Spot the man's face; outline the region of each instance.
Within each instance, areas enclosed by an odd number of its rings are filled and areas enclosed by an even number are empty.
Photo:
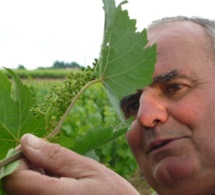
[[[132,101],[126,105],[127,115],[134,115],[135,119],[132,124],[132,130],[127,134],[127,138],[139,165],[144,175],[152,187],[157,190],[159,194],[187,194],[205,194],[204,189],[206,185],[214,192],[215,170],[215,64],[209,51],[208,41],[202,29],[199,25],[188,22],[177,22],[149,31],[149,38],[150,44],[157,43],[157,61],[153,76],[154,80],[152,84],[144,88],[140,96],[139,101]],[[206,194],[212,193],[210,191]]]

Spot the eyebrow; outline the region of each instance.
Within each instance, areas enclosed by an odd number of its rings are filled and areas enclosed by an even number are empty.
[[[153,78],[153,83],[159,84],[163,84],[167,83],[176,78],[181,77],[187,77],[184,75],[179,74],[178,70],[173,70],[169,72],[162,75],[156,76],[158,77]]]

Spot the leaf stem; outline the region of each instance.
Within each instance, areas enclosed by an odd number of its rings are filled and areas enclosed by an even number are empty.
[[[52,133],[51,133],[45,138],[48,139],[53,138],[54,136],[58,134],[63,123],[69,113],[80,96],[84,91],[92,85],[98,83],[102,81],[101,79],[96,79],[86,84],[76,95],[69,106],[66,111],[63,115],[55,128]]]
[[[22,151],[19,151],[14,154],[0,161],[0,170],[3,166],[7,165],[12,162],[18,160],[23,157],[25,156],[23,155]]]
[[[48,121],[51,109],[53,108],[53,102],[55,102],[56,101],[58,97],[55,97],[52,101],[52,102],[44,114],[44,120],[47,128],[48,124]]]

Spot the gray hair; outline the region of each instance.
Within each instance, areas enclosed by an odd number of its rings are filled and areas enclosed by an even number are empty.
[[[163,24],[166,24],[174,22],[187,21],[195,23],[201,25],[205,31],[207,36],[208,36],[209,40],[209,41],[214,52],[215,54],[215,21],[213,20],[208,19],[199,17],[191,17],[181,16],[178,16],[174,17],[169,17],[154,21],[150,26],[149,24],[148,30],[151,30]]]

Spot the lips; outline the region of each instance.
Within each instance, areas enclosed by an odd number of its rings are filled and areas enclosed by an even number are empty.
[[[159,149],[165,146],[171,142],[175,140],[178,140],[176,139],[165,139],[163,140],[157,140],[150,143],[148,149],[147,153],[151,153],[151,152]]]

